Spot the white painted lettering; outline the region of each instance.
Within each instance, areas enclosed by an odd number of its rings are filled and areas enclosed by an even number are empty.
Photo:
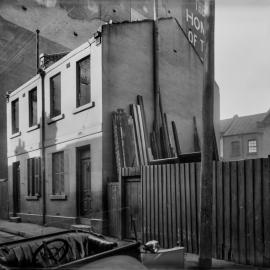
[[[204,50],[204,45],[205,41],[201,39],[200,38],[201,48],[202,53]]]
[[[188,38],[191,43],[193,43],[193,35],[192,31],[189,31],[188,34]]]
[[[197,18],[199,17],[195,17],[194,20],[194,24],[197,31],[199,31],[201,26],[201,23],[199,19]]]
[[[197,35],[195,33],[193,36],[193,45],[196,46],[197,39]]]
[[[187,8],[186,11],[186,20],[188,23],[190,19],[191,21],[192,27],[193,25],[193,13],[191,12],[190,14]]]

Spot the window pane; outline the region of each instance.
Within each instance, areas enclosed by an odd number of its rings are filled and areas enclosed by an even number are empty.
[[[76,63],[78,64],[77,65],[77,81],[78,79],[77,86],[77,105],[78,107],[88,103],[90,102],[90,56],[89,56]]]
[[[28,196],[33,196],[39,194],[39,190],[37,190],[38,186],[38,184],[37,177],[39,180],[39,172],[37,167],[36,169],[36,162],[39,162],[40,159],[38,158],[31,158],[27,160],[28,176]]]
[[[51,93],[51,117],[54,117],[61,114],[61,79],[60,74],[59,74],[50,79],[52,80],[50,81]]]
[[[64,152],[56,152],[58,153],[54,153],[52,157],[52,172],[53,176],[52,183],[52,191],[54,195],[57,194],[64,194]]]
[[[37,89],[35,88],[29,92],[29,125],[30,127],[37,124]]]
[[[234,141],[232,142],[231,143],[231,156],[235,157],[240,156],[240,142],[238,141]]]
[[[13,134],[19,132],[19,99],[15,99],[17,100],[12,101],[11,105],[12,109],[11,107],[12,113],[12,132]]]
[[[249,140],[248,143],[248,152],[251,153],[257,153],[257,141],[255,140]]]

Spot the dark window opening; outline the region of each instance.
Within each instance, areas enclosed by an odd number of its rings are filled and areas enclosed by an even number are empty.
[[[12,101],[11,105],[12,115],[12,134],[14,134],[18,132],[19,132],[19,99],[15,99],[17,100]]]
[[[40,167],[41,159],[39,158],[31,158],[27,160],[28,176],[28,196],[39,196],[40,194],[40,186],[41,172]]]
[[[90,56],[88,56],[77,62],[77,107],[79,107],[86,104],[90,102]]]
[[[29,127],[31,127],[37,124],[37,87],[29,92]]]
[[[50,117],[52,118],[61,114],[61,78],[60,73],[50,79],[50,94],[51,100]]]
[[[238,141],[235,141],[231,142],[231,155],[232,157],[236,157],[240,156],[240,142]]]
[[[52,191],[53,195],[62,195],[65,193],[64,190],[64,153],[63,151],[61,152],[53,153],[52,158]]]

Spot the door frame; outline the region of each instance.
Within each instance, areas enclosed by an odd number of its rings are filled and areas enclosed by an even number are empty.
[[[80,203],[81,191],[81,187],[81,168],[80,164],[81,156],[81,152],[86,149],[89,150],[90,156],[90,165],[91,163],[91,145],[89,144],[78,147],[76,147],[76,205],[77,215],[77,219],[82,218],[86,218],[81,215]]]
[[[20,161],[16,161],[12,163],[12,184],[13,189],[12,193],[13,197],[13,216],[15,217],[20,211]]]

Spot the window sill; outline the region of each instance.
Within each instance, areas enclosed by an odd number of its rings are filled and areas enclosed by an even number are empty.
[[[86,104],[74,109],[73,112],[73,114],[76,114],[85,110],[95,107],[95,102],[93,101],[91,102]]]
[[[10,140],[11,139],[21,136],[21,131],[20,131],[16,133],[15,133],[10,136]]]
[[[35,124],[37,125],[34,125],[30,127],[29,128],[27,131],[27,132],[31,132],[32,131],[40,128],[40,124]]]
[[[60,120],[65,118],[65,115],[64,114],[60,114],[60,115],[54,117],[48,120],[47,125],[48,123],[48,125]]]
[[[49,195],[50,200],[66,200],[67,199],[67,195],[63,194],[59,195]]]
[[[248,155],[253,156],[254,156],[258,155],[258,152],[253,152],[249,153],[248,151]]]
[[[40,195],[39,197],[39,195],[34,195],[32,196],[25,196],[25,199],[28,201],[35,201],[39,200]]]

